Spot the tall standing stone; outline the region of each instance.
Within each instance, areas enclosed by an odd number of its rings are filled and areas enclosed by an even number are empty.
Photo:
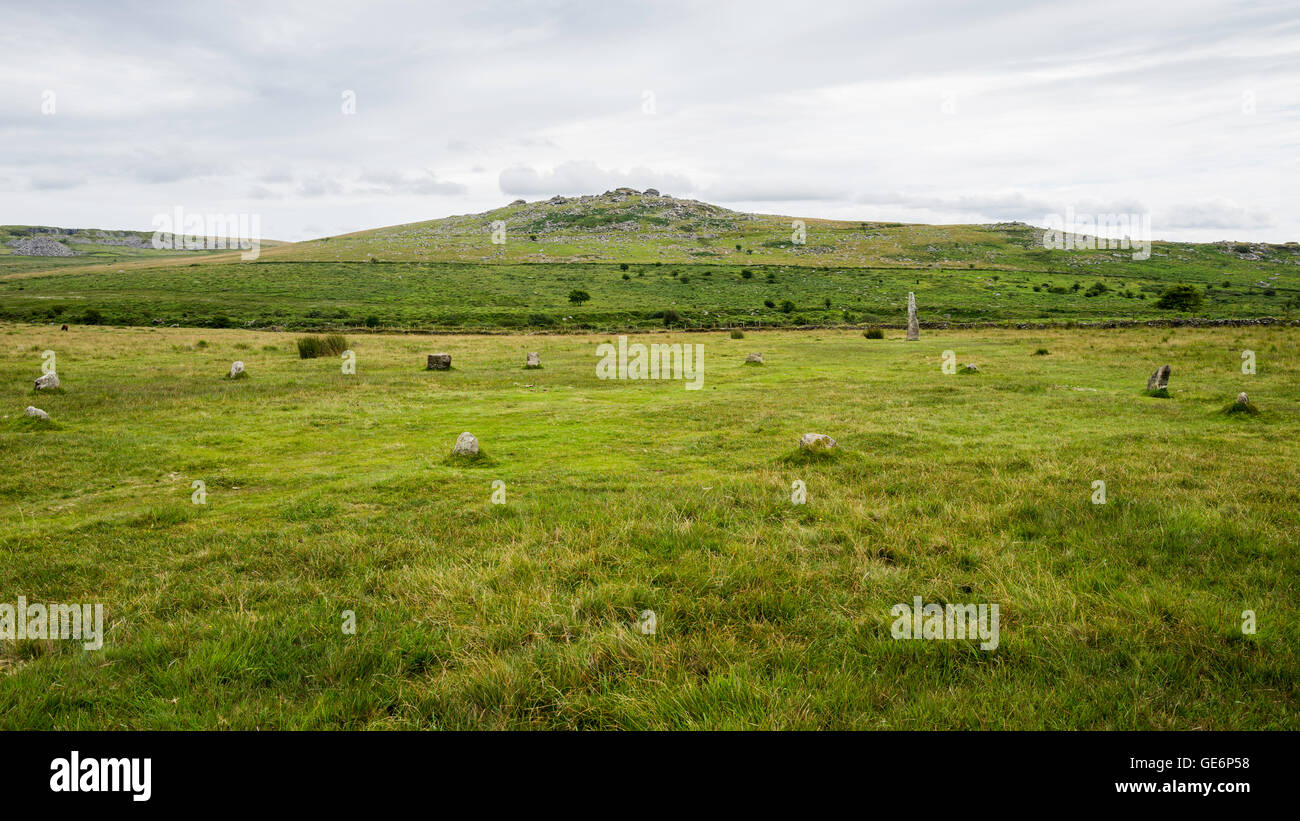
[[[1171,367],[1166,364],[1155,371],[1149,379],[1147,385],[1147,391],[1153,391],[1167,389],[1171,372]]]
[[[919,323],[917,317],[917,312],[915,298],[913,292],[909,292],[908,299],[908,324],[906,336],[906,341],[919,341]]]

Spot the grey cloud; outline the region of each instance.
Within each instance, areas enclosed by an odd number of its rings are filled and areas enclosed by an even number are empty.
[[[1248,208],[1220,200],[1179,204],[1160,211],[1153,215],[1153,223],[1157,223],[1160,228],[1223,229],[1259,229],[1270,228],[1276,225],[1275,217],[1264,209]]]
[[[585,161],[571,161],[560,164],[550,171],[540,172],[528,166],[517,166],[503,170],[499,177],[499,186],[502,193],[517,196],[596,193],[618,187],[631,187],[639,190],[649,187],[678,193],[693,190],[690,181],[680,174],[663,173],[640,167],[624,172],[602,169],[594,163]]]
[[[45,191],[48,190],[65,190],[78,187],[85,184],[86,180],[82,178],[64,177],[34,177],[30,179],[29,186],[31,190]]]

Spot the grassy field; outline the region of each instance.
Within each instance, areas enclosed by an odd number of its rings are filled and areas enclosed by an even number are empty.
[[[0,642],[0,728],[1299,728],[1300,691],[1300,440],[1300,347],[1295,328],[928,332],[916,343],[846,331],[671,334],[705,346],[704,389],[688,392],[680,381],[598,381],[596,347],[607,335],[497,336],[352,335],[357,374],[343,375],[338,358],[299,360],[291,335],[241,330],[79,327],[0,325],[0,581],[0,601],[104,602],[108,633],[100,652],[69,641]],[[889,608],[919,595],[927,602],[1000,604],[1000,646],[985,652],[970,641],[894,641]],[[55,350],[63,389],[49,397],[30,390],[45,350]],[[808,430],[832,435],[842,447],[827,458],[800,457],[795,441]],[[462,430],[478,435],[486,456],[467,463],[447,457]],[[1146,397],[1145,378],[1160,364],[1172,364],[1171,399]],[[1220,412],[1243,389],[1263,411],[1253,418]],[[940,369],[946,349],[982,372],[947,376]],[[424,353],[451,352],[454,371],[424,372]],[[248,379],[223,380],[233,359],[247,362]],[[1244,349],[1257,352],[1258,374],[1240,373]],[[52,414],[48,425],[22,417],[30,403]],[[654,636],[637,629],[644,609],[658,616]],[[1258,614],[1258,633],[1242,634],[1242,610]],[[807,504],[791,504],[794,481],[807,483]],[[193,481],[206,483],[206,504],[191,503]],[[523,370],[525,352],[537,350],[544,368]],[[1107,483],[1107,504],[1091,503],[1096,480]],[[356,613],[356,635],[341,630],[344,610]],[[505,482],[505,504],[491,503],[494,481]],[[766,365],[742,365],[748,352],[762,351]]]
[[[930,324],[1051,322],[1203,318],[1291,318],[1300,313],[1300,244],[1155,243],[1149,259],[1133,260],[1133,250],[1045,250],[1041,231],[1023,223],[945,226],[806,220],[806,243],[792,242],[789,217],[738,213],[704,203],[656,197],[614,195],[513,205],[492,211],[291,244],[269,244],[256,262],[240,262],[238,253],[190,257],[123,259],[100,265],[89,259],[0,256],[0,320],[55,323],[343,330],[364,327],[398,330],[646,330],[657,327],[692,328],[900,325],[908,291],[916,291],[922,322]],[[1179,284],[1195,286],[1206,301],[1194,314],[1157,306],[1159,295]],[[492,225],[505,226],[501,244],[493,244]],[[589,301],[570,301],[574,290],[587,293]]]

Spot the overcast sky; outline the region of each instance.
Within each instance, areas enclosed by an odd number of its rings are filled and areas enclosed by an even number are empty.
[[[514,200],[646,186],[739,209],[799,216],[951,223],[1019,220],[1042,225],[1048,213],[1149,213],[1156,239],[1300,241],[1300,3],[1290,2],[755,2],[427,2],[69,3],[44,1],[4,6],[0,42],[0,223],[150,229],[154,215],[180,205],[189,212],[258,213],[265,237],[292,240],[486,210]]]

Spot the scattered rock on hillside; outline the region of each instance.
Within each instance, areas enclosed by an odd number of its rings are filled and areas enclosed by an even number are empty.
[[[59,378],[55,372],[49,372],[34,380],[34,389],[38,391],[48,389],[56,389],[60,387]]]
[[[1155,371],[1149,379],[1147,385],[1147,390],[1151,391],[1167,389],[1172,367],[1166,364]]]
[[[452,451],[452,456],[474,456],[479,454],[479,443],[475,436],[468,432],[463,432],[457,439]]]
[[[449,370],[451,367],[451,358],[450,354],[444,353],[436,353],[434,354],[429,354],[427,358],[427,370]]]
[[[47,412],[33,406],[28,406],[25,411],[26,416],[48,421],[50,418]]]
[[[750,353],[746,358],[746,363],[763,364],[763,357],[762,353],[756,352],[754,353]]]
[[[799,448],[806,450],[811,450],[815,451],[828,450],[837,447],[837,442],[832,438],[826,435],[817,433],[804,433],[799,440]]]
[[[12,240],[8,244],[14,251],[15,255],[32,256],[59,257],[73,256],[77,253],[64,244],[45,236],[30,236]]]

